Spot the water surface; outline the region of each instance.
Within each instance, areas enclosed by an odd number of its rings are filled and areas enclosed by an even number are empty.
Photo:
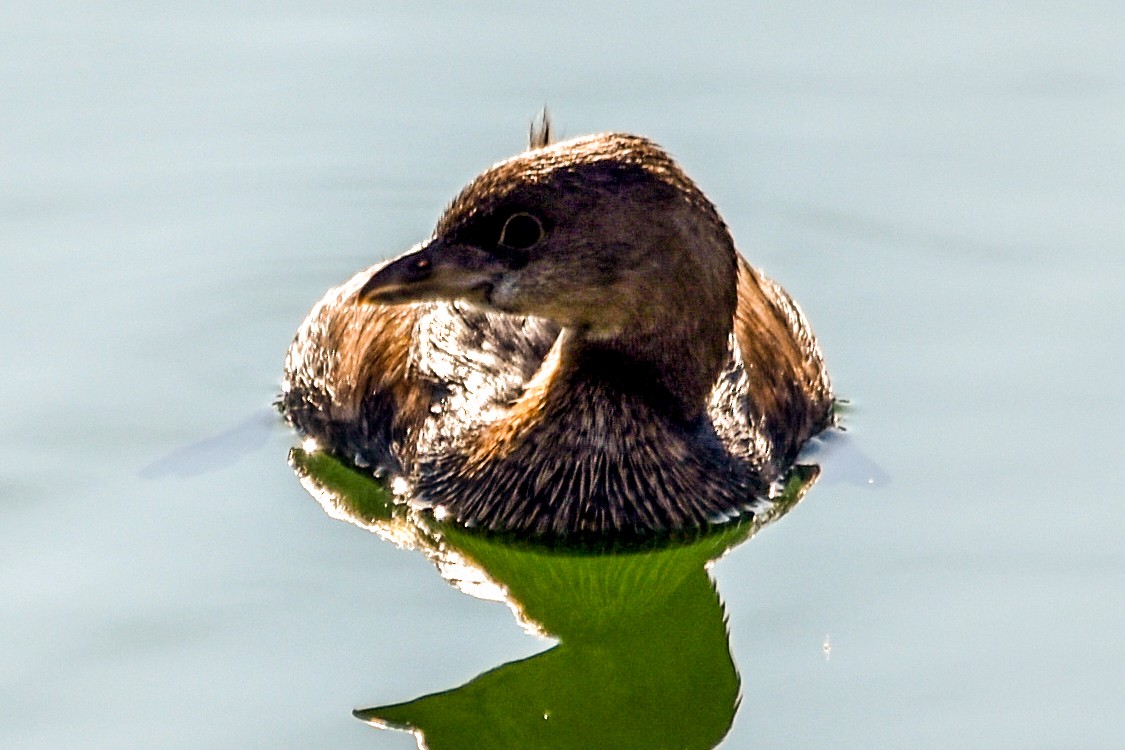
[[[721,559],[712,570],[726,613],[742,701],[722,747],[1121,747],[1125,647],[1125,516],[1120,443],[1125,214],[1125,12],[1116,4],[888,4],[718,7],[495,4],[470,10],[451,4],[198,4],[184,8],[57,2],[0,10],[0,356],[0,634],[0,745],[7,747],[412,747],[410,735],[376,731],[349,713],[462,686],[489,669],[546,651],[554,643],[526,634],[507,607],[466,596],[444,582],[427,559],[325,515],[285,464],[294,437],[264,416],[277,388],[285,346],[306,310],[328,286],[424,237],[446,202],[476,171],[522,147],[528,118],[548,102],[564,136],[614,128],[647,134],[670,149],[721,208],[744,254],[789,288],[817,330],[839,392],[852,400],[849,437],[879,471],[830,470],[794,511]]]

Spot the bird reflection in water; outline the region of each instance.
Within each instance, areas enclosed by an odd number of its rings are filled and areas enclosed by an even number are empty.
[[[331,516],[357,524],[400,546],[423,551],[449,582],[469,594],[506,601],[527,629],[558,640],[558,644],[532,657],[503,664],[456,688],[407,701],[354,711],[357,717],[376,726],[412,732],[421,749],[521,748],[714,748],[731,728],[739,701],[740,679],[731,655],[723,606],[708,565],[794,506],[817,478],[818,467],[797,464],[754,513],[712,529],[670,533],[625,542],[618,537],[545,545],[438,521],[430,514],[396,501],[385,484],[322,451],[294,449],[289,459],[302,484]]]

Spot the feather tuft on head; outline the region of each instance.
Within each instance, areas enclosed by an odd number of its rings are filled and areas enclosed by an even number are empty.
[[[550,114],[546,104],[540,112],[531,122],[529,129],[529,149],[541,148],[549,145],[553,142],[551,130],[552,126]]]

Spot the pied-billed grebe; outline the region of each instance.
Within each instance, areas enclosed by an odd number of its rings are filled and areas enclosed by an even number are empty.
[[[280,407],[298,429],[338,454],[405,478],[412,500],[470,526],[542,534],[642,532],[707,525],[749,509],[793,461],[803,442],[830,424],[833,398],[821,354],[799,309],[783,290],[743,261],[715,207],[662,149],[643,137],[614,133],[593,135],[548,145],[545,127],[527,151],[489,168],[465,187],[441,217],[430,239],[394,260],[362,272],[331,292],[308,314],[288,353]]]

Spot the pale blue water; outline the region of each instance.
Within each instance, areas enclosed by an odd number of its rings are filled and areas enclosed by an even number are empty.
[[[412,747],[410,736],[373,730],[349,711],[456,686],[493,667],[550,646],[523,632],[507,608],[468,597],[445,584],[428,561],[324,515],[284,463],[293,435],[266,417],[289,338],[307,309],[330,285],[424,237],[447,200],[476,171],[522,147],[528,119],[547,102],[564,136],[611,128],[645,133],[670,149],[721,208],[745,254],[788,287],[815,325],[840,394],[853,400],[850,438],[890,479],[871,486],[828,474],[797,509],[714,566],[742,682],[742,705],[723,747],[1120,748],[1125,741],[1125,521],[1121,328],[1125,312],[1125,11],[1118,3],[909,5],[871,2],[847,7],[493,4],[488,8],[404,4],[262,5],[7,4],[0,13],[0,454],[0,746],[18,748]]]

